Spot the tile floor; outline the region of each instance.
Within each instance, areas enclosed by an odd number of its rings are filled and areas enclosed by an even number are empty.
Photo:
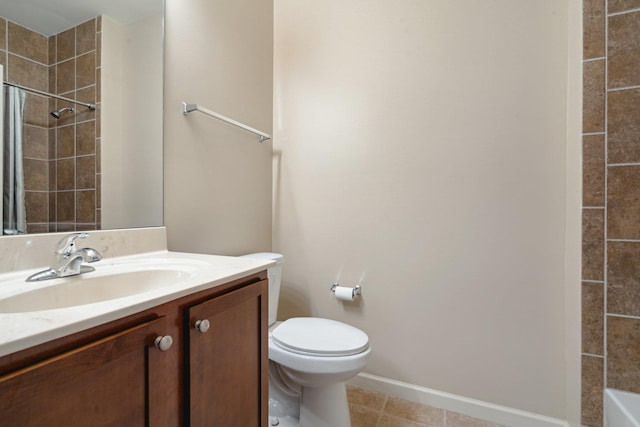
[[[416,403],[357,387],[346,385],[352,423],[352,427],[505,427],[496,424],[473,418],[442,409]]]

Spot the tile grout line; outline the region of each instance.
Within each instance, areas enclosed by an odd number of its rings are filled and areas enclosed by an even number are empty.
[[[640,10],[640,8],[636,8],[630,9],[623,11],[618,12],[608,13],[608,2],[605,3],[607,11],[606,18],[618,16],[632,13],[639,12]]]
[[[629,86],[617,87],[613,87],[611,88],[607,87],[606,91],[609,92],[613,92],[629,90],[635,90],[640,88],[640,85],[633,85]]]
[[[388,393],[387,395],[386,393],[385,395],[382,407],[379,413],[378,414],[378,418],[376,422],[376,427],[381,423],[383,416],[389,397]]]
[[[607,313],[606,316],[618,318],[631,319],[636,320],[640,320],[640,316],[628,315],[613,313]]]

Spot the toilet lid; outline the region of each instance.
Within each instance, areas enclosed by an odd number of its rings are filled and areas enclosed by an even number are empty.
[[[310,355],[325,356],[341,356],[352,355],[360,353],[368,348],[368,337],[366,333],[352,326],[336,321],[328,319],[307,317],[305,318],[294,318],[287,320],[278,326],[272,333],[272,340],[280,346],[292,352]]]

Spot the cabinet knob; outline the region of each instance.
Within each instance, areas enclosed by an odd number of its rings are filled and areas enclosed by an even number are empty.
[[[165,335],[167,336],[158,336],[154,341],[154,345],[160,350],[164,352],[170,349],[173,343],[173,338],[169,335]]]
[[[198,330],[201,333],[206,333],[209,329],[211,325],[210,326],[210,321],[206,319],[202,319],[204,320],[197,320],[194,324],[194,328]]]

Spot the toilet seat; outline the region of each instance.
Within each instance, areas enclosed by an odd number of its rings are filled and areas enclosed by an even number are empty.
[[[328,319],[307,317],[289,319],[280,324],[273,330],[271,335],[274,344],[288,351],[298,354],[320,357],[334,357],[355,355],[363,352],[370,346],[367,334],[360,330],[344,323]]]

